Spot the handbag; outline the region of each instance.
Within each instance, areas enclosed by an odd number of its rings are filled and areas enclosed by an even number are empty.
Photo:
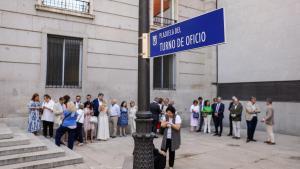
[[[70,113],[64,117],[61,122],[60,125],[61,127],[63,124],[64,120],[70,116],[71,116],[72,113]]]
[[[97,116],[91,116],[90,121],[92,123],[98,124],[96,123],[98,123],[98,119]]]
[[[193,112],[193,118],[194,118],[198,119],[199,117],[199,113]]]

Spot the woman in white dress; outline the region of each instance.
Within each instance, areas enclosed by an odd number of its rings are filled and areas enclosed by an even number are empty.
[[[195,131],[195,130],[197,127],[199,123],[200,109],[198,103],[197,99],[196,101],[195,99],[193,102],[193,106],[192,104],[190,108],[191,115],[190,120],[191,132]]]
[[[129,124],[131,127],[131,133],[137,132],[136,131],[136,122],[135,122],[137,110],[137,106],[135,106],[135,102],[133,101],[130,102],[129,115]]]
[[[108,140],[110,136],[109,131],[109,127],[108,112],[108,108],[106,103],[104,101],[100,107],[99,106],[99,110],[100,114],[99,112],[98,126],[97,139],[100,140],[104,140],[104,141]]]

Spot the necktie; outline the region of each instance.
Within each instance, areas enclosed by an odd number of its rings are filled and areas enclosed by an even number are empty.
[[[217,104],[216,112],[219,112],[220,103]]]

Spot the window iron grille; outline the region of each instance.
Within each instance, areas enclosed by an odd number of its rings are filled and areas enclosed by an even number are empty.
[[[84,13],[89,13],[90,11],[90,2],[87,0],[42,0],[42,5],[51,7],[60,9],[72,11]]]
[[[82,80],[81,82],[82,56],[82,39],[73,38],[69,37],[63,37],[52,35],[48,35],[47,56],[47,70],[46,83],[46,87],[53,88],[81,88]]]
[[[160,26],[164,27],[177,23],[177,20],[172,19],[158,16],[154,16],[153,19],[153,24],[156,26]]]

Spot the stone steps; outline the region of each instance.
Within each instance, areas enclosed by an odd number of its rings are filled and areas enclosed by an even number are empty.
[[[22,145],[26,145],[30,144],[30,141],[28,137],[26,137],[26,134],[21,133],[17,133],[15,134],[14,134],[13,138],[5,139],[1,139],[0,142],[0,147],[6,147],[15,146]]]
[[[11,130],[7,127],[6,126],[5,124],[1,123],[0,124],[0,130],[1,128],[0,133],[0,140],[5,139],[9,139],[13,138],[13,134]]]
[[[42,160],[28,162],[17,164],[10,165],[4,166],[0,166],[0,169],[45,169],[58,167],[76,164],[82,163],[83,162],[83,158],[79,155],[69,150],[65,147],[61,147],[65,150],[66,154],[66,156],[57,158],[54,158]]]
[[[79,155],[73,151],[64,146],[58,147],[54,144],[52,140],[47,139],[42,136],[38,137],[15,128],[8,128],[4,123],[0,124],[0,135],[3,134],[0,137],[0,169],[44,169],[57,167],[69,165],[83,163],[83,158]]]
[[[25,153],[21,154],[15,154],[11,155],[3,156],[0,157],[0,166],[14,164],[27,162],[32,161],[42,160],[47,159],[59,157],[61,157],[65,155],[65,152],[61,149],[49,149],[49,150],[34,152]]]
[[[6,147],[0,147],[0,156],[5,156],[14,154],[18,154],[32,152],[42,151],[47,149],[47,146],[45,144],[39,143],[31,143],[27,145],[22,145]]]

